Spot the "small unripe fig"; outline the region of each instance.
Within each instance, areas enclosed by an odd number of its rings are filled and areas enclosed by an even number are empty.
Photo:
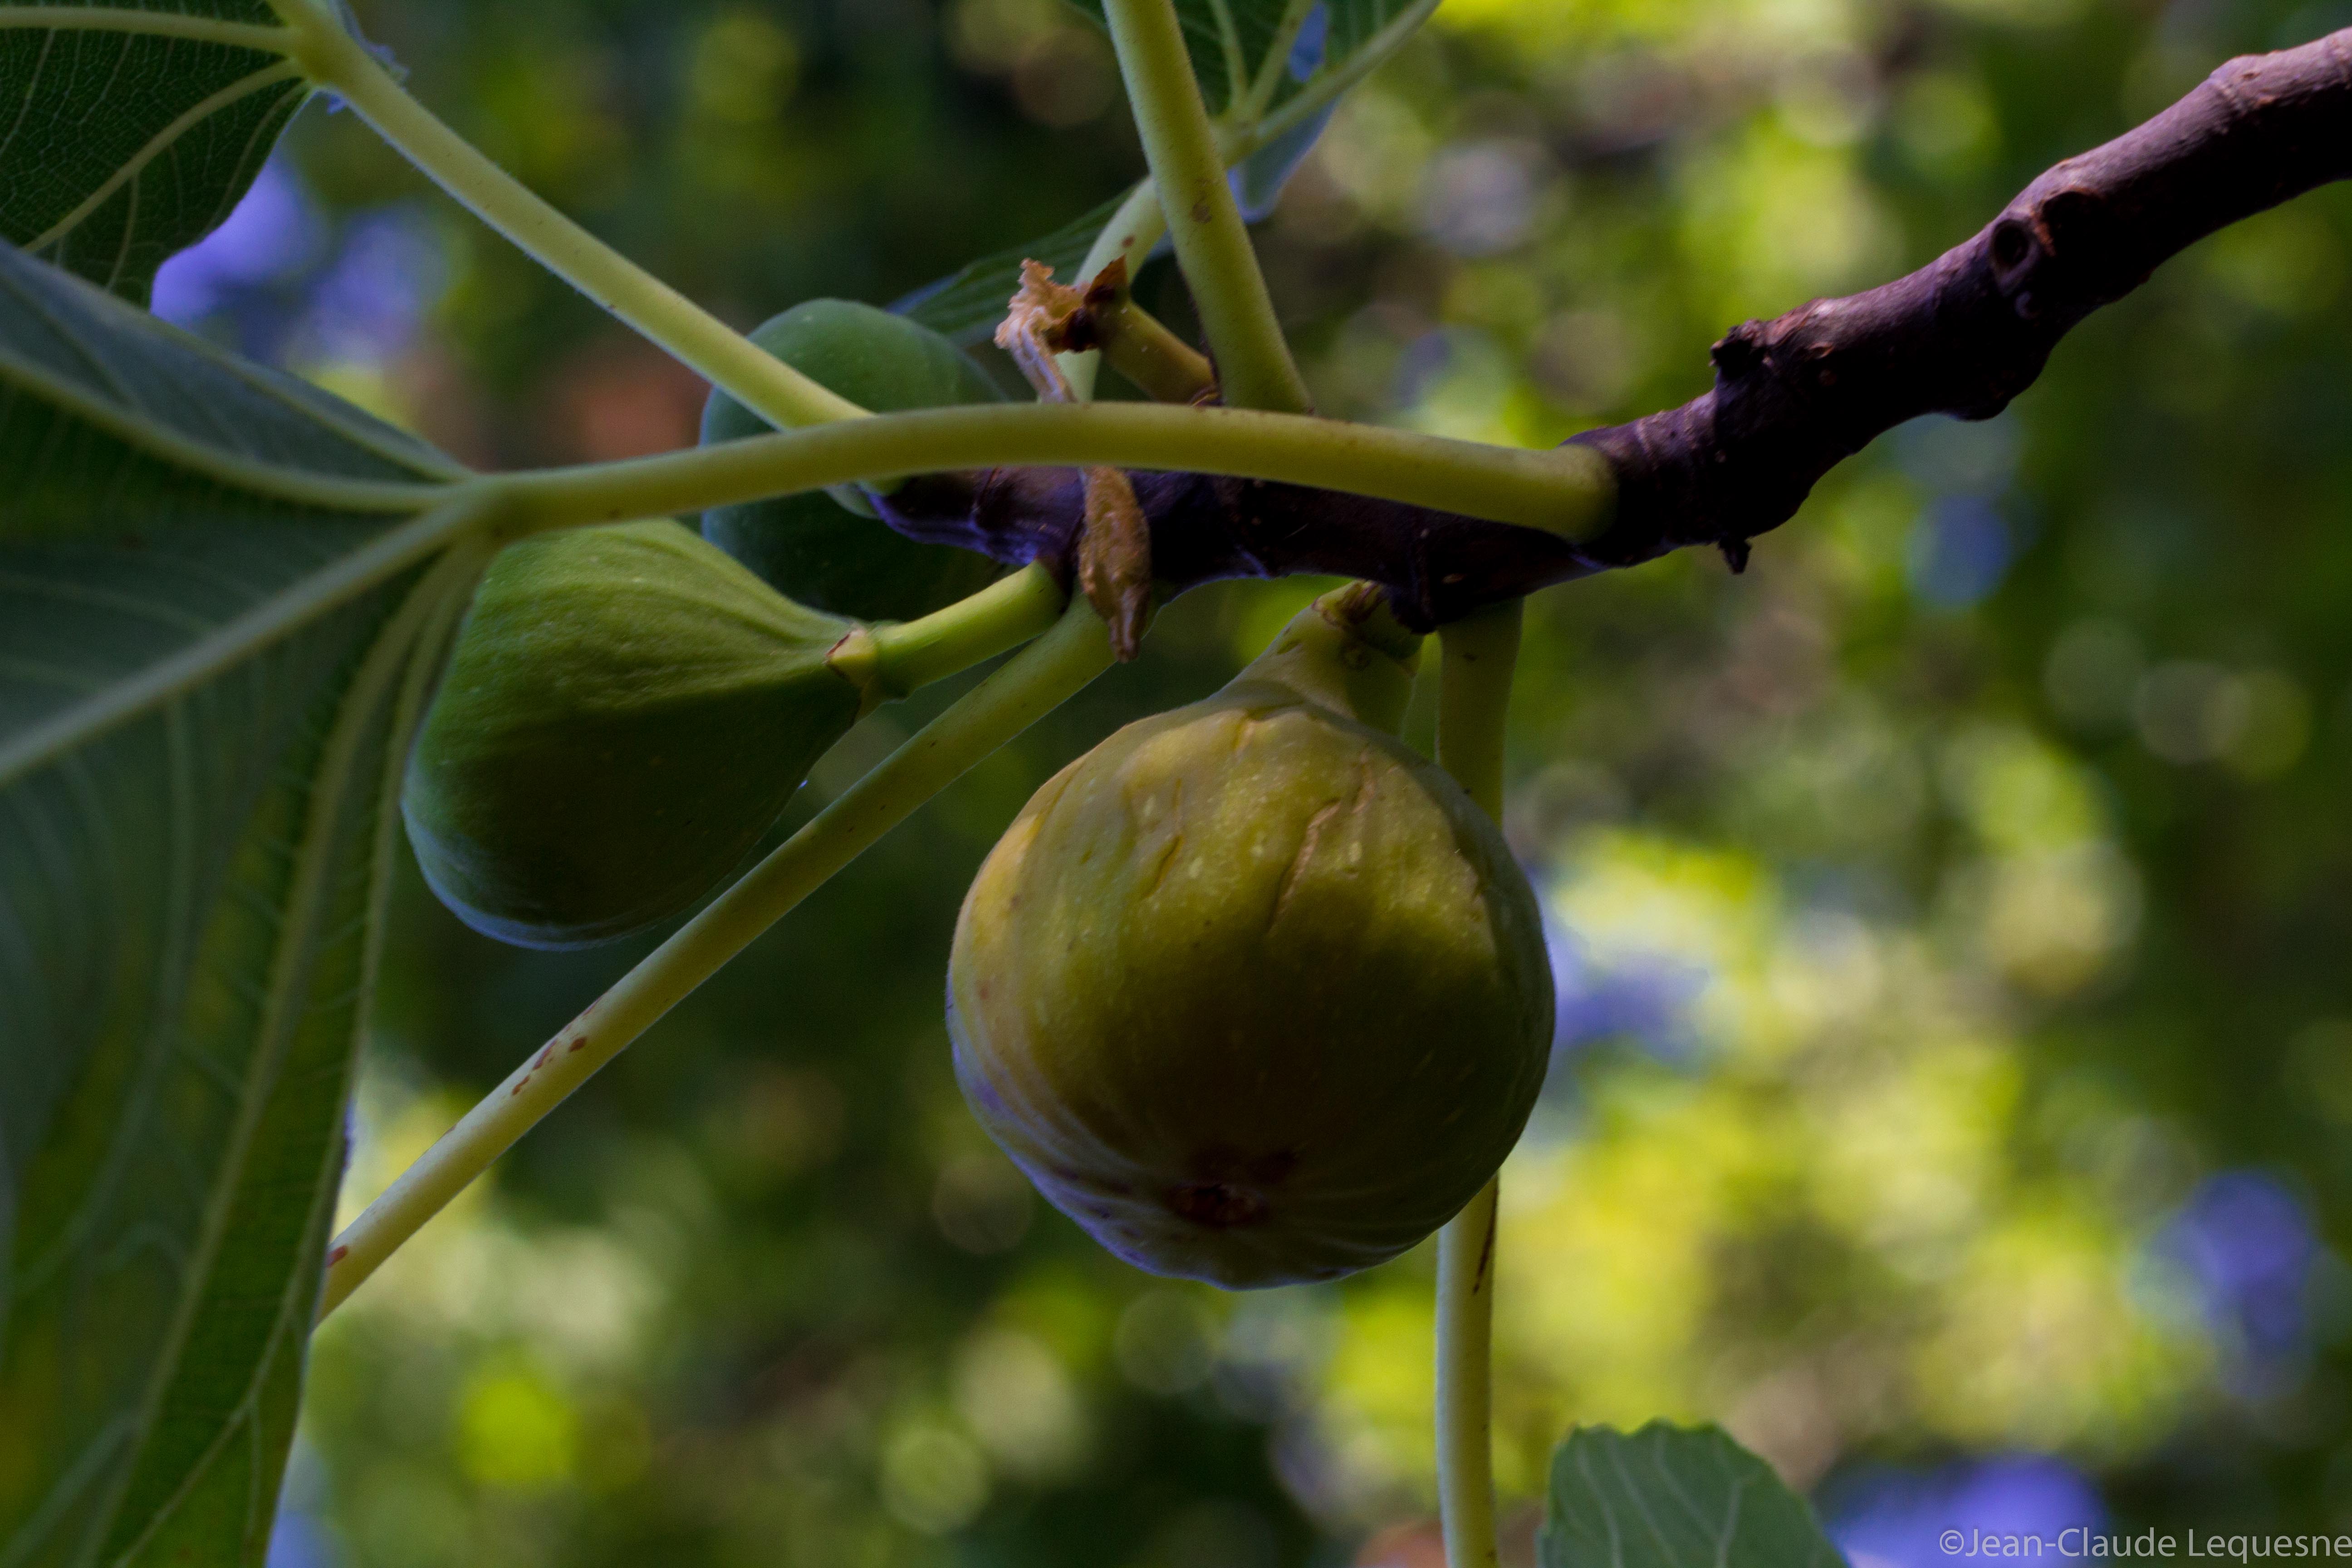
[[[863,701],[859,686],[827,664],[828,653],[859,628],[782,598],[740,564],[680,524],[664,521],[547,533],[509,546],[487,571],[405,772],[401,808],[425,877],[444,903],[477,931],[523,946],[565,949],[618,938],[676,914],[714,889],[754,848],[817,758],[854,723]]]
[[[877,519],[855,485],[708,510],[701,518],[703,534],[780,591],[814,608],[866,620],[909,620],[942,608],[985,586],[1002,570],[996,562],[971,551],[907,539]],[[795,306],[752,331],[751,341],[828,389],[872,411],[886,412],[1003,400],[1002,391],[948,339],[917,322],[863,303],[822,298]],[[774,426],[722,391],[713,391],[705,406],[700,437],[703,445],[770,432]]]
[[[1516,1142],[1542,1083],[1552,1030],[1553,992],[1536,899],[1496,827],[1447,774],[1382,731],[1402,714],[1415,639],[1396,632],[1385,648],[1320,601],[1225,689],[1204,701],[1127,726],[1040,788],[988,858],[961,907],[950,967],[950,1026],[959,1081],[982,1124],[1049,1199],[1112,1251],[1143,1268],[1240,1289],[1330,1279],[1390,1258],[1429,1235],[1478,1192]]]

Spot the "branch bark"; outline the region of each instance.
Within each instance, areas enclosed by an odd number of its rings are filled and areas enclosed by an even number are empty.
[[[1193,475],[1137,475],[1159,578],[1177,591],[1219,577],[1330,571],[1386,584],[1402,619],[1423,630],[1503,598],[1697,545],[1717,545],[1741,570],[1752,539],[1790,518],[1823,474],[1894,426],[1927,413],[1989,419],[2035,381],[2063,334],[2095,310],[2125,296],[2195,240],[2322,184],[2352,176],[2352,27],[2296,48],[2229,61],[2188,96],[2143,125],[2040,175],[1981,231],[1920,270],[1857,296],[1815,300],[1773,321],[1743,322],[1712,347],[1716,386],[1682,406],[1571,438],[1605,457],[1618,481],[1617,506],[1605,530],[1584,541],[1333,492]],[[974,547],[1009,562],[1067,563],[1084,510],[1076,474],[1059,470],[1001,470],[915,481],[892,497],[885,513],[902,532]]]

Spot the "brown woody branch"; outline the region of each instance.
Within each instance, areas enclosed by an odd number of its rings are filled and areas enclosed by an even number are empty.
[[[1176,591],[1218,577],[1332,571],[1387,584],[1402,618],[1424,629],[1495,600],[1699,544],[1720,546],[1738,570],[1752,539],[1791,517],[1822,475],[1895,425],[1927,413],[1990,418],[2036,379],[2060,339],[2086,315],[2138,288],[2159,264],[2212,231],[2352,173],[2352,27],[2295,49],[2232,60],[2153,121],[2044,173],[1979,234],[1916,272],[1857,296],[1813,301],[1774,321],[1744,322],[1714,345],[1715,388],[1680,407],[1573,437],[1608,458],[1619,488],[1613,516],[1601,534],[1579,543],[1539,531],[1332,492],[1188,474],[1136,476],[1158,578]],[[905,533],[967,544],[1008,561],[1068,561],[1082,521],[1083,497],[1075,473],[1032,469],[934,478],[911,483],[889,499],[889,520]]]

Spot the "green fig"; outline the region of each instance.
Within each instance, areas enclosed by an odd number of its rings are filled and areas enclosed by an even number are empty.
[[[858,487],[853,485],[708,510],[701,517],[703,534],[782,592],[815,608],[867,620],[909,620],[942,608],[982,588],[1002,571],[998,563],[971,551],[906,539],[876,519]],[[822,298],[795,306],[752,331],[750,341],[836,394],[877,413],[1003,400],[1003,395],[972,361],[946,338],[914,321],[863,303]],[[714,390],[705,406],[700,438],[705,445],[771,432],[773,426],[724,392]]]
[[[859,628],[783,599],[739,563],[679,524],[663,521],[546,533],[509,546],[488,570],[406,768],[401,807],[425,879],[445,904],[477,931],[519,945],[566,949],[621,937],[679,912],[716,888],[752,850],[815,762],[853,723],[864,704],[860,686],[828,664],[827,655]]]
[[[1242,1289],[1329,1279],[1393,1258],[1443,1225],[1489,1180],[1519,1135],[1545,1075],[1553,1023],[1553,991],[1536,898],[1495,826],[1445,773],[1386,733],[1404,710],[1416,638],[1376,636],[1320,600],[1224,689],[1199,703],[1129,725],[1041,787],[985,861],[960,912],[949,974],[950,1026],[959,1082],[984,1127],[1048,1198],[1112,1251],[1145,1269]]]

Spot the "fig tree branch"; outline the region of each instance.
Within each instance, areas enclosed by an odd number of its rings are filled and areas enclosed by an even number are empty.
[[[2352,173],[2352,28],[2294,49],[2232,60],[2153,121],[2042,174],[1978,234],[1915,273],[1856,296],[1813,301],[1773,321],[1742,323],[1714,346],[1715,387],[1682,406],[1575,437],[1568,445],[1604,458],[1617,494],[1607,525],[1576,538],[1329,489],[1182,472],[1137,476],[1160,580],[1177,591],[1216,577],[1328,571],[1381,582],[1405,621],[1424,630],[1498,600],[1696,545],[1719,546],[1738,570],[1752,539],[1790,519],[1824,473],[1893,426],[1927,413],[1986,419],[2032,384],[2065,332],[2093,311],[2132,292],[2166,259],[2221,227]],[[1083,497],[1073,474],[1010,468],[921,479],[891,497],[885,511],[902,532],[966,544],[1009,561],[1064,559],[1078,532]]]
[[[2138,128],[2043,173],[1978,234],[1916,272],[1861,295],[1812,302],[1770,321],[1747,321],[1713,346],[1716,387],[1680,407],[1573,438],[1607,458],[1619,485],[1614,521],[1586,551],[1592,570],[1631,563],[1686,544],[1718,544],[1738,569],[1752,538],[1788,520],[1827,470],[1896,424],[1930,413],[1989,419],[2033,383],[2063,334],[2095,310],[2137,289],[2160,264],[2201,237],[2319,185],[2352,175],[2352,28],[2291,50],[2231,60],[2176,104]]]

